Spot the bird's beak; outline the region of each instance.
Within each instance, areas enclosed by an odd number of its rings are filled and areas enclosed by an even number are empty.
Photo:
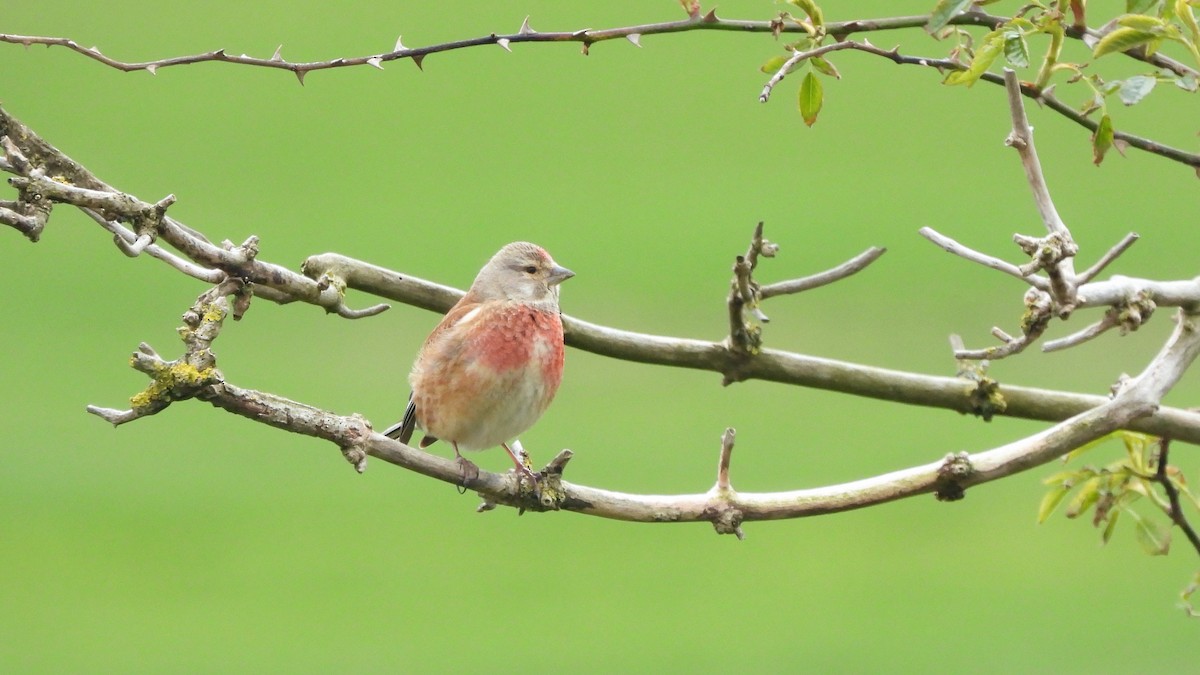
[[[550,271],[546,279],[547,285],[554,286],[559,284],[569,278],[575,276],[575,273],[568,269],[559,265],[555,265]]]

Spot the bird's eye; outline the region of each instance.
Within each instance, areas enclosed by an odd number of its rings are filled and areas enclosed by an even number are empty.
[[[524,272],[528,273],[529,274],[533,274],[537,272],[537,270],[536,266],[530,265],[525,267],[524,268]]]

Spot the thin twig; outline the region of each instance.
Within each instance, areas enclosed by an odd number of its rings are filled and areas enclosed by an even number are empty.
[[[145,247],[144,252],[188,276],[213,284],[221,283],[228,276],[222,270],[206,268],[192,263],[170,252],[155,244],[150,244]],[[116,241],[128,243],[138,239],[137,235],[117,222],[108,220],[95,210],[87,208],[80,208],[82,212],[105,229],[113,234]]]
[[[1182,509],[1179,492],[1167,473],[1169,448],[1171,440],[1165,437],[1159,440],[1159,453],[1156,471],[1155,480],[1161,484],[1168,497],[1170,508],[1169,515],[1174,523],[1180,528],[1198,553],[1200,553],[1200,536],[1187,519]]]
[[[798,51],[785,61],[764,86],[758,100],[763,103],[768,102],[774,87],[788,75],[796,65],[805,60],[832,52],[847,49],[856,49],[873,53],[883,53],[867,43],[858,43],[851,41],[843,41],[829,44],[806,51]]]
[[[731,458],[736,433],[733,428],[727,428],[722,435],[718,466],[717,482],[715,486],[717,490],[727,491],[732,489],[729,477]]]
[[[922,227],[918,232],[922,236],[946,251],[970,261],[1007,274],[1023,281],[1041,290],[1045,291],[1049,289],[1049,282],[1045,278],[1032,275],[1027,275],[1017,266],[984,253],[974,250],[939,232],[929,227]]]
[[[1083,272],[1078,275],[1078,283],[1085,283],[1089,282],[1093,279],[1110,264],[1114,261],[1138,240],[1139,234],[1131,232],[1124,236],[1121,241],[1108,250],[1099,260]]]
[[[862,271],[886,252],[887,248],[871,247],[865,251],[833,268],[813,275],[796,279],[773,283],[759,288],[759,297],[764,300],[778,296],[797,293],[828,285]]]
[[[758,284],[751,278],[760,254],[766,257],[773,257],[778,249],[776,245],[764,240],[762,235],[764,222],[759,221],[756,226],[746,253],[736,257],[734,265],[730,291],[726,304],[730,327],[729,340],[730,347],[741,353],[755,353],[761,345],[760,329],[746,321],[744,314],[748,309],[759,323],[768,323],[770,319],[759,307]]]
[[[1022,92],[1015,71],[1005,67],[1004,78],[1012,121],[1012,130],[1005,143],[1017,150],[1039,213],[1049,234],[1045,240],[1039,240],[1027,246],[1017,234],[1017,241],[1047,273],[1050,283],[1050,293],[1057,305],[1057,313],[1064,318],[1075,308],[1077,289],[1073,261],[1074,255],[1078,250],[1067,227],[1058,213],[1046,183],[1033,139],[1032,128],[1026,115]],[[1047,258],[1047,251],[1053,251],[1052,255]]]
[[[1068,336],[1047,342],[1042,345],[1042,351],[1047,352],[1060,351],[1084,343],[1101,335],[1112,328],[1121,325],[1116,312],[1110,309],[1100,320],[1079,331]]]
[[[983,359],[997,360],[1020,353],[1039,339],[1048,327],[1052,316],[1053,303],[1048,293],[1030,287],[1022,298],[1025,309],[1020,325],[1022,333],[1020,337],[1012,337],[996,326],[992,330],[992,334],[1002,341],[1002,346],[971,350],[956,350],[955,355],[958,359],[976,360]]]
[[[1018,151],[1033,194],[1036,206],[1049,233],[1067,233],[1068,231],[1054,205],[1044,178],[1032,134],[1032,127],[1028,120],[1023,102],[1023,95],[1015,71],[1006,67],[1004,71],[1004,81],[1007,92],[1012,123],[1012,131],[1005,143]]]

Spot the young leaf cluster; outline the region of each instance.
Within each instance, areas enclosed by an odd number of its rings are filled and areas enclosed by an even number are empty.
[[[1200,28],[1193,10],[1200,0],[1127,0],[1124,13],[1095,28],[1089,27],[1085,3],[1069,0],[1035,1],[1021,5],[1010,19],[984,14],[980,8],[997,1],[939,0],[930,12],[924,28],[934,39],[954,41],[947,60],[918,61],[944,72],[943,85],[970,87],[986,76],[994,81],[997,68],[1037,69],[1027,84],[1040,95],[1049,97],[1057,84],[1078,85],[1087,91],[1075,110],[1080,121],[1098,114],[1098,121],[1086,123],[1092,130],[1093,161],[1099,165],[1110,148],[1125,151],[1107,107],[1110,100],[1118,100],[1127,107],[1146,99],[1162,83],[1169,83],[1189,93],[1200,89],[1197,73],[1200,66]],[[813,126],[825,99],[821,75],[840,79],[840,73],[825,56],[817,55],[797,61],[788,57],[820,48],[829,35],[822,10],[814,0],[787,0],[800,11],[796,17],[786,11],[773,21],[775,36],[801,28],[801,39],[783,46],[787,54],[773,57],[760,68],[768,74],[784,69],[812,68],[801,81],[798,107],[805,125]],[[1111,80],[1094,70],[1099,59],[1126,52],[1149,65],[1146,72]],[[1063,61],[1063,50],[1068,38],[1080,40],[1091,49],[1090,59],[1083,62]],[[1197,67],[1155,56],[1168,44],[1185,50]],[[980,37],[965,26],[981,23],[995,28]]]
[[[777,26],[776,37],[780,34],[787,23],[803,28],[804,36],[800,40],[785,45],[785,49],[793,54],[808,51],[819,47],[827,36],[825,28],[823,12],[814,0],[788,0],[788,3],[797,7],[804,12],[806,18],[798,18],[785,11],[774,20],[773,25]],[[818,73],[840,80],[840,73],[827,58],[818,55],[803,60],[798,66],[802,68],[811,66],[812,70],[806,74],[802,81],[798,95],[798,108],[806,125],[811,126],[815,123],[823,105],[824,89]],[[770,74],[776,73],[788,63],[789,56],[778,55],[773,57],[761,66],[760,71]]]
[[[1063,458],[1068,462],[1110,439],[1119,439],[1125,447],[1125,457],[1103,467],[1087,466],[1054,474],[1043,481],[1049,488],[1043,497],[1038,514],[1038,523],[1044,522],[1066,501],[1065,516],[1074,519],[1092,512],[1092,525],[1102,529],[1101,539],[1105,544],[1109,541],[1121,517],[1133,523],[1138,542],[1149,555],[1164,555],[1168,553],[1171,541],[1170,502],[1160,494],[1157,480],[1159,439],[1144,434],[1122,431],[1076,449]],[[1165,467],[1166,477],[1182,497],[1186,497],[1192,507],[1200,511],[1200,497],[1191,491],[1182,473],[1175,467]],[[1168,516],[1168,521],[1145,515],[1133,506],[1149,503]]]

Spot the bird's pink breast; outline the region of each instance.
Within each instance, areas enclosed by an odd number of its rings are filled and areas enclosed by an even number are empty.
[[[500,373],[528,367],[532,359],[537,359],[543,377],[551,387],[556,387],[561,379],[564,358],[561,319],[557,313],[536,310],[526,306],[500,308],[495,317],[479,317],[481,330],[478,336],[482,364]]]
[[[498,303],[473,310],[432,338],[421,356],[411,379],[419,424],[423,430],[444,440],[457,442],[462,450],[484,449],[511,440],[532,426],[550,404],[561,381],[564,359],[561,319],[556,311],[539,310],[526,305]]]

